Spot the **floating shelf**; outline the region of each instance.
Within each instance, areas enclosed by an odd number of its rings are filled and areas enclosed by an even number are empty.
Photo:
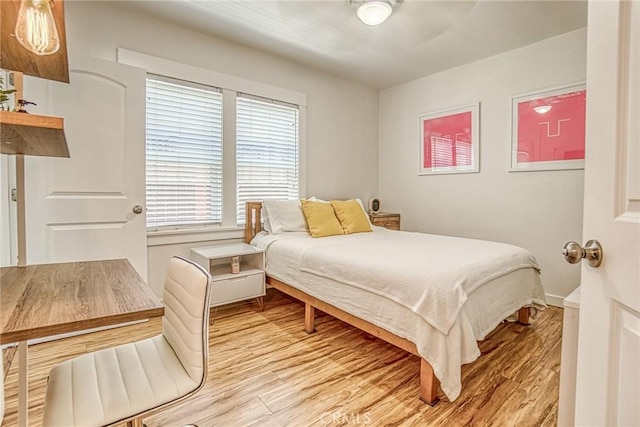
[[[0,111],[0,138],[2,154],[17,154],[54,157],[70,157],[64,131],[62,118],[22,113]]]

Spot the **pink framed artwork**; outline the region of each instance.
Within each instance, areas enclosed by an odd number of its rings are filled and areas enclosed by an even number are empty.
[[[585,143],[586,90],[583,84],[512,98],[512,126],[511,159],[510,171],[529,171],[571,169],[584,169]]]
[[[464,106],[422,115],[419,117],[420,127],[420,175],[458,173],[468,173],[479,172],[479,103]]]

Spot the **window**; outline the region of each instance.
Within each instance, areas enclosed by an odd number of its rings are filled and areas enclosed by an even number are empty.
[[[146,171],[147,227],[177,226],[220,223],[222,219],[222,92],[217,88],[150,75],[147,79],[146,144]]]
[[[147,225],[149,244],[158,245],[235,238],[239,235],[238,225],[244,223],[245,201],[274,198],[283,199],[297,198],[304,194],[306,107],[306,95],[295,91],[135,52],[118,49],[118,61],[147,70],[146,164],[147,182]]]
[[[298,107],[274,101],[242,94],[238,94],[236,105],[236,200],[237,204],[236,215],[238,224],[244,223],[246,201],[272,199],[295,199],[299,198],[298,129]]]

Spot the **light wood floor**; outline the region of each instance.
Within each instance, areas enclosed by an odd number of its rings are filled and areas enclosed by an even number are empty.
[[[483,356],[472,364],[463,367],[462,395],[453,404],[445,398],[433,408],[418,400],[419,359],[319,312],[316,334],[307,335],[303,330],[304,307],[274,290],[266,298],[266,310],[262,312],[248,302],[220,309],[210,332],[210,361],[208,382],[200,392],[185,403],[145,420],[147,426],[178,426],[189,423],[205,426],[327,426],[350,425],[389,426],[555,426],[557,422],[558,389],[562,322],[562,309],[552,307],[538,315],[531,327],[502,323],[480,346]],[[30,347],[30,425],[39,426],[41,422],[43,397],[47,373],[54,364],[83,353],[155,335],[159,330],[159,321],[95,333]],[[16,426],[17,362],[8,369],[6,380],[6,415],[2,426]]]

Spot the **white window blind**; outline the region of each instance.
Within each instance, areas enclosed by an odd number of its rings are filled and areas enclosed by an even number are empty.
[[[220,223],[222,212],[222,95],[219,89],[178,80],[148,75],[147,82],[146,140],[146,171],[147,227],[173,226]]]
[[[237,223],[242,224],[245,220],[245,202],[252,200],[281,199],[297,199],[299,195],[299,183],[298,179],[299,121],[298,107],[280,102],[238,94],[237,101],[236,145]]]

